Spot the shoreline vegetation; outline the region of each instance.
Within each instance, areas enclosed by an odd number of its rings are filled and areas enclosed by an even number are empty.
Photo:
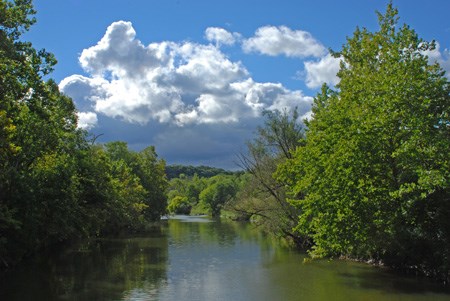
[[[77,127],[77,111],[72,100],[61,93],[52,78],[46,81],[56,63],[54,56],[44,50],[37,50],[29,43],[21,40],[21,35],[35,23],[32,0],[0,1],[0,171],[0,270],[11,268],[24,258],[47,247],[67,242],[112,235],[125,231],[140,231],[167,214],[206,214],[213,217],[225,216],[240,221],[250,221],[266,232],[283,239],[308,252],[311,258],[336,258],[361,261],[409,273],[421,274],[448,285],[450,278],[450,85],[442,68],[427,57],[426,53],[435,49],[436,43],[424,41],[408,26],[398,24],[398,12],[390,1],[384,14],[378,13],[379,31],[373,32],[358,27],[340,51],[333,52],[334,58],[342,60],[336,87],[324,85],[314,99],[311,119],[301,121],[297,111],[264,111],[265,122],[247,144],[247,150],[236,157],[240,171],[232,172],[205,166],[167,165],[152,145],[138,152],[130,150],[125,142],[95,143],[96,138]]]

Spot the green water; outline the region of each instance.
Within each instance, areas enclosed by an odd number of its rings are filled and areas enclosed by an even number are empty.
[[[178,216],[167,221],[147,235],[110,239],[102,239],[92,243],[71,248],[56,254],[52,253],[29,261],[17,270],[0,275],[0,300],[10,301],[85,300],[89,301],[116,300],[142,301],[147,300],[279,300],[283,301],[300,300],[450,300],[450,290],[439,285],[423,279],[400,276],[381,268],[375,268],[364,264],[340,261],[316,261],[304,263],[305,255],[276,246],[250,225],[216,221],[211,221],[205,218]]]

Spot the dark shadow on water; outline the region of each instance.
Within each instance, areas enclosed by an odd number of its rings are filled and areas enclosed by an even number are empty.
[[[362,263],[354,263],[355,266],[352,267],[352,272],[337,272],[337,275],[342,278],[345,285],[351,287],[357,286],[363,289],[377,290],[395,294],[397,293],[415,295],[427,294],[431,293],[436,294],[448,295],[450,301],[450,287],[432,280],[423,276],[406,275],[403,273],[384,267],[375,267],[368,264],[366,265]]]
[[[167,281],[168,243],[163,226],[152,230],[149,234],[142,233],[138,235],[98,239],[93,241],[80,243],[69,247],[49,250],[29,259],[20,268],[0,275],[0,300],[10,301],[23,300],[43,301],[64,300],[94,300],[98,301],[109,300],[123,300],[125,293],[141,288],[147,289],[148,284],[156,286]]]

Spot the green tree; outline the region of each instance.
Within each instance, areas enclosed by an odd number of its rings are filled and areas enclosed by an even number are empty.
[[[138,153],[128,151],[126,143],[118,142],[109,144],[106,149],[87,140],[87,133],[77,128],[77,116],[73,101],[59,92],[58,85],[52,80],[44,81],[44,77],[48,76],[56,62],[53,55],[43,50],[35,50],[31,44],[20,40],[21,36],[36,21],[31,17],[35,12],[30,0],[0,1],[0,193],[0,266],[6,266],[19,260],[25,255],[47,245],[77,237],[88,237],[135,227],[150,219],[158,219],[164,212],[166,204],[164,195],[166,183],[163,160],[158,160],[153,147]]]
[[[177,178],[173,178],[169,181],[168,194],[168,203],[169,201],[168,209],[170,213],[183,214],[190,214],[192,208],[196,206],[199,202],[199,195],[202,190],[206,187],[207,178],[200,177],[195,174],[191,177],[182,174]]]
[[[128,166],[124,160],[116,160],[112,162],[111,178],[115,193],[115,197],[110,200],[109,213],[109,219],[108,226],[114,231],[118,231],[126,229],[136,229],[142,227],[145,223],[145,219],[143,213],[148,207],[145,201],[146,194],[147,192],[141,184],[140,179],[133,172],[132,168]]]
[[[137,161],[137,156],[135,152],[129,150],[128,147],[127,143],[122,141],[112,141],[114,142],[109,142],[104,144],[104,146],[109,157],[114,161],[123,161],[129,166],[136,166],[137,164],[136,159]]]
[[[178,195],[174,195],[169,201],[168,208],[167,208],[170,213],[179,214],[190,214],[192,207],[187,197]]]
[[[295,226],[297,221],[297,210],[286,200],[285,185],[275,179],[273,175],[277,169],[277,166],[290,159],[297,146],[303,145],[304,131],[297,109],[290,112],[286,110],[282,112],[278,111],[264,111],[265,122],[263,126],[259,127],[255,138],[247,143],[247,152],[239,155],[240,166],[244,168],[250,176],[240,190],[235,202],[228,206],[238,215],[237,219],[251,219],[263,226],[265,230],[278,236],[291,239],[298,244],[302,244],[306,241],[299,238],[297,233],[292,230]]]
[[[114,183],[120,196],[119,198],[122,209],[122,213],[118,215],[118,221],[122,218],[122,224],[129,227],[134,224],[135,226],[142,225],[145,220],[157,220],[165,213],[166,197],[164,196],[167,183],[165,176],[162,172],[164,168],[164,161],[158,159],[154,147],[149,147],[139,153],[129,150],[126,142],[116,141],[104,144],[109,157],[113,163],[113,173]]]
[[[99,235],[107,222],[109,213],[108,208],[108,201],[114,197],[114,188],[112,184],[111,171],[111,163],[104,149],[99,145],[88,145],[86,141],[78,156],[77,166],[78,198],[83,207],[78,212],[82,221],[82,229],[83,237]]]
[[[152,220],[159,220],[162,215],[166,214],[167,204],[167,199],[166,190],[168,186],[168,183],[165,172],[165,161],[158,158],[154,147],[150,146],[137,153],[137,165],[135,171],[136,174],[140,179],[142,185],[146,191],[145,205],[149,206],[145,209],[144,213],[147,219]]]
[[[82,133],[76,129],[77,124],[75,108],[72,100],[61,94],[56,83],[51,80],[45,82],[42,78],[51,72],[56,61],[52,55],[44,50],[36,50],[30,43],[21,41],[20,37],[36,21],[31,17],[35,12],[30,0],[0,1],[0,180],[0,262],[7,264],[21,258],[24,254],[41,246],[70,237],[78,233],[76,215],[71,213],[78,208],[76,173],[76,155]]]
[[[438,64],[429,64],[426,51],[435,49],[434,43],[423,41],[408,25],[398,26],[397,11],[390,2],[385,14],[378,14],[380,29],[374,33],[358,28],[339,52],[334,54],[342,60],[338,75],[340,81],[335,92],[325,86],[315,99],[312,120],[307,124],[306,145],[299,148],[292,159],[282,166],[278,173],[280,179],[289,183],[297,207],[301,212],[297,228],[298,232],[313,239],[314,245],[313,254],[318,256],[331,255],[340,255],[381,260],[388,264],[404,268],[414,267],[445,278],[450,270],[450,151],[449,84]]]
[[[109,157],[113,162],[113,177],[120,176],[115,180],[115,184],[119,189],[120,193],[126,198],[123,204],[127,204],[133,208],[138,209],[145,214],[146,219],[151,220],[157,220],[166,213],[167,200],[166,191],[168,183],[165,174],[165,161],[158,158],[154,147],[148,147],[140,152],[136,152],[129,150],[126,142],[117,141],[107,143],[106,142],[105,147]],[[126,176],[127,180],[121,178]],[[122,173],[117,174],[118,170]]]
[[[235,196],[237,192],[237,185],[230,176],[218,175],[210,179],[211,184],[202,191],[199,196],[199,204],[208,210],[209,213],[214,217],[220,216],[221,210],[227,202],[231,201]]]

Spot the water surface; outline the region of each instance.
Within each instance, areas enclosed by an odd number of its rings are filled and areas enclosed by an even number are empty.
[[[65,300],[126,300],[130,301],[159,300],[285,300],[432,300],[450,300],[450,290],[428,280],[401,276],[381,268],[375,268],[365,264],[342,261],[316,261],[304,263],[305,254],[278,247],[251,225],[220,221],[213,221],[203,217],[178,216],[165,221],[152,232],[145,235],[100,240],[30,260],[19,269],[0,275],[0,300],[34,300],[38,301]]]

